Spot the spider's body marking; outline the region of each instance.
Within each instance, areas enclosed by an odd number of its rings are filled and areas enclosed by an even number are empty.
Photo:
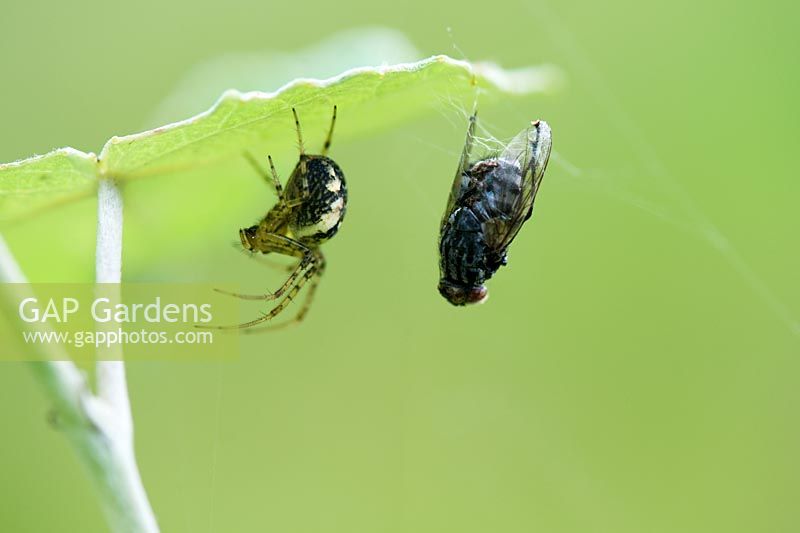
[[[271,177],[263,173],[255,160],[248,157],[251,163],[273,187],[278,197],[278,201],[257,225],[239,229],[240,240],[244,249],[251,252],[265,254],[276,253],[297,258],[298,262],[282,285],[274,292],[256,295],[233,293],[228,294],[246,300],[278,300],[278,304],[259,318],[234,326],[216,326],[220,329],[250,328],[272,320],[289,305],[307,282],[309,282],[305,303],[295,317],[294,322],[300,322],[306,315],[326,264],[319,246],[333,237],[338,231],[346,212],[347,192],[344,174],[336,162],[327,156],[336,119],[335,105],[330,127],[321,155],[305,154],[299,120],[296,111],[292,109],[295,121],[300,149],[299,159],[284,188],[281,183],[270,156]]]
[[[305,244],[320,244],[332,238],[338,230],[346,212],[347,191],[343,172],[333,160],[324,156],[303,156],[306,160],[308,195],[306,199],[293,208],[288,220],[288,229],[293,236]],[[285,198],[287,203],[299,202],[302,197],[302,188],[300,184],[299,162],[286,187]]]

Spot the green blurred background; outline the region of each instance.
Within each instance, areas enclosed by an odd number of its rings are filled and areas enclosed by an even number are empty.
[[[482,5],[446,0],[440,2],[372,3],[349,0],[342,2],[17,3],[4,5],[0,26],[0,162],[66,145],[97,152],[108,137],[157,125],[152,117],[171,112],[167,97],[194,65],[224,54],[301,51],[343,30],[378,25],[401,31],[424,56],[436,53],[495,60],[508,68],[548,62],[562,67],[568,82],[558,94],[495,101],[480,110],[492,135],[512,137],[532,118],[546,118],[553,126],[556,152],[537,202],[537,213],[512,246],[509,264],[490,282],[491,300],[479,308],[453,309],[437,294],[437,226],[463,139],[464,117],[450,104],[434,101],[429,115],[370,137],[334,144],[333,155],[346,171],[352,196],[342,232],[324,248],[330,264],[308,319],[300,327],[245,338],[238,362],[132,364],[128,368],[140,470],[163,531],[400,532],[794,532],[800,530],[798,394],[800,298],[797,201],[800,191],[793,159],[798,137],[797,4],[789,2],[497,2]],[[232,279],[255,289],[274,287],[280,276],[249,261],[230,246],[238,228],[253,221],[274,199],[252,175],[232,176],[231,197],[207,207],[188,187],[184,204],[164,206],[153,200],[162,184],[144,180],[126,187],[126,279],[169,281]],[[0,532],[102,532],[105,526],[90,483],[62,435],[44,423],[48,405],[25,364],[3,363],[0,369]],[[93,201],[84,201],[4,231],[30,278],[35,281],[89,281],[92,275]],[[231,211],[208,235],[175,234],[175,250],[147,250],[145,236],[172,228],[136,225],[150,209],[174,210],[184,217]],[[272,91],[296,75],[334,74],[329,64],[286,62],[270,74]],[[362,59],[357,50],[332,59],[354,67]],[[388,58],[413,52],[388,49]]]

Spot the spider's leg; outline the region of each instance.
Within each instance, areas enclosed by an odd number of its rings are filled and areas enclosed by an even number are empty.
[[[241,250],[245,253],[252,259],[262,265],[271,269],[287,273],[294,271],[299,266],[299,262],[288,264],[283,264],[279,262],[270,260],[269,258],[254,253],[250,253],[246,250]]]
[[[257,333],[269,330],[274,330],[298,324],[305,318],[312,303],[320,280],[325,270],[326,264],[321,252],[317,251],[318,259],[316,269],[308,271],[310,284],[307,290],[303,305],[299,312],[291,320],[274,325],[270,325],[265,327],[250,329],[246,333]]]
[[[304,145],[301,130],[299,118],[295,108],[293,106],[292,111],[293,115],[298,139],[299,149],[301,157],[305,154]]]
[[[246,329],[271,320],[279,314],[291,303],[298,293],[309,279],[314,278],[317,271],[316,263],[317,259],[317,254],[311,253],[312,260],[310,266],[283,297],[275,307],[257,319],[237,325],[231,326],[217,326],[213,329]]]
[[[295,316],[290,320],[277,324],[259,328],[248,329],[245,333],[261,333],[296,325],[303,321],[310,308],[316,294],[320,279],[325,271],[325,259],[317,249],[317,260],[315,268],[307,270],[302,279],[298,280],[295,295],[308,280],[309,284],[303,305]],[[290,293],[287,297],[290,302],[295,296]]]
[[[274,166],[271,156],[268,156],[269,163],[271,171],[271,176],[266,173],[261,167],[255,158],[249,152],[245,152],[244,156],[257,173],[269,184],[273,187],[279,200],[282,200],[283,196],[283,188]]]
[[[272,180],[274,186],[276,190],[278,196],[281,200],[283,197],[283,189],[279,178],[272,159],[271,155],[267,155],[271,172]]]
[[[285,202],[285,206],[290,209],[298,206],[303,204],[307,200],[310,195],[310,191],[308,187],[306,179],[304,175],[300,182],[300,197]]]
[[[220,289],[214,289],[215,291],[245,300],[274,300],[279,298],[291,287],[297,283],[298,279],[308,271],[311,267],[311,262],[304,259],[295,268],[283,284],[275,291],[271,293],[259,294],[244,294],[231,292]]]
[[[214,289],[218,292],[246,300],[274,300],[281,297],[287,289],[294,285],[298,279],[307,269],[311,268],[316,259],[315,255],[312,250],[299,242],[283,235],[273,234],[267,234],[259,237],[256,243],[258,251],[265,253],[273,252],[291,256],[300,257],[300,261],[280,288],[272,293],[253,295],[230,292],[220,289]]]
[[[293,115],[297,134],[300,153],[302,155],[305,153],[300,124],[299,118],[295,108],[293,106],[292,111]]]
[[[300,181],[298,186],[300,194],[298,199],[291,203],[290,207],[292,207],[303,203],[310,195],[307,174],[308,167],[307,162],[308,159],[305,152],[301,129],[298,115],[295,108],[293,106],[292,111],[294,118],[297,135],[298,139],[300,155],[298,164],[294,172],[299,172]]]
[[[329,130],[326,138],[322,148],[321,155],[326,156],[330,148],[337,114],[337,107],[338,106],[334,105],[332,118]]]
[[[302,307],[294,319],[294,322],[300,323],[305,317],[311,305],[321,278],[324,273],[326,265],[325,259],[319,251],[317,265],[313,273],[309,287],[307,291],[305,300]]]

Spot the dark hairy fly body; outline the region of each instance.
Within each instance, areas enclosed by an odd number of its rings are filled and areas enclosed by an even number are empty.
[[[439,244],[440,260],[439,293],[452,304],[458,306],[484,302],[488,296],[488,290],[484,285],[507,260],[508,248],[522,226],[532,215],[534,200],[544,174],[550,154],[552,139],[550,127],[545,121],[535,121],[525,130],[515,137],[499,156],[483,159],[473,163],[469,162],[473,146],[477,118],[475,114],[470,119],[467,137],[446,209],[441,223]]]

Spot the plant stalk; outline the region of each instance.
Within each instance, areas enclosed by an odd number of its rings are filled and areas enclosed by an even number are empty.
[[[134,453],[133,425],[121,348],[117,345],[110,351],[99,352],[96,368],[97,394],[92,394],[86,377],[71,360],[68,353],[58,344],[36,343],[29,346],[39,352],[35,360],[30,363],[34,374],[43,387],[54,408],[56,426],[64,432],[93,481],[110,529],[114,533],[158,533],[159,529],[141,480]],[[119,189],[113,181],[105,179],[99,183],[96,261],[96,282],[102,285],[103,295],[115,294],[118,299],[121,276],[122,226],[122,202]],[[0,235],[0,283],[26,284],[27,279]],[[33,293],[28,286],[18,285],[7,293],[28,296]],[[5,302],[13,307],[12,316],[16,314],[18,299],[14,302]],[[31,328],[30,324],[20,322],[20,328]]]

